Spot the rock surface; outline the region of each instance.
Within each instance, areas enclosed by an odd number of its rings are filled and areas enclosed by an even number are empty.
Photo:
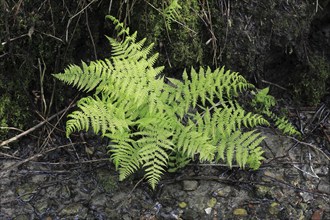
[[[29,161],[19,166],[13,166],[18,162],[12,159],[6,159],[0,160],[0,219],[45,219],[49,220],[62,219],[173,219],[298,219],[330,219],[330,196],[328,170],[330,161],[327,159],[326,142],[318,142],[313,139],[298,142],[292,138],[275,135],[270,129],[262,131],[268,137],[264,144],[264,148],[267,152],[265,162],[258,171],[243,170],[235,168],[230,170],[225,167],[212,164],[200,166],[195,164],[173,174],[168,174],[164,176],[156,190],[152,191],[147,183],[141,180],[138,174],[120,182],[112,164],[107,159],[99,158],[92,158],[92,162],[86,161],[69,162],[72,158],[68,156],[58,155],[61,162],[37,161]],[[198,172],[193,170],[199,166]],[[106,155],[99,152],[97,155]],[[83,151],[78,153],[83,156]],[[90,144],[95,144],[92,140]],[[314,144],[310,145],[307,141]]]

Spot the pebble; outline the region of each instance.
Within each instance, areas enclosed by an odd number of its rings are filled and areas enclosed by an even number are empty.
[[[260,185],[259,184],[256,188],[256,193],[258,197],[262,197],[261,198],[266,196],[271,189],[271,188],[266,186]]]
[[[97,194],[99,195],[95,195],[91,200],[91,204],[90,202],[91,207],[93,207],[97,209],[97,208],[102,207],[106,204],[107,204],[107,198],[105,194]]]
[[[28,215],[23,215],[25,214],[16,216],[15,220],[30,220],[30,216]]]
[[[188,191],[195,191],[197,189],[198,185],[198,181],[192,180],[184,180],[183,183],[183,190]]]
[[[308,202],[312,200],[313,200],[313,194],[306,192],[301,192],[299,193],[302,198],[304,202]]]
[[[126,198],[127,200],[127,194],[123,192],[118,192],[110,199],[112,200],[114,204],[116,204],[125,200]]]
[[[16,189],[17,193],[22,201],[27,202],[31,200],[36,192],[36,187],[35,185],[30,183],[26,183],[26,184],[20,186]]]
[[[207,202],[207,206],[213,208],[216,204],[217,203],[217,199],[213,197]]]
[[[319,176],[327,176],[329,173],[329,167],[325,166],[321,166],[323,167],[315,168],[314,172],[315,170],[315,174],[317,174]]]
[[[84,208],[82,204],[74,203],[72,204],[70,204],[66,206],[60,211],[60,215],[62,216],[66,216],[73,215],[81,213],[81,212]]]
[[[323,210],[321,209],[319,209],[315,211],[311,217],[311,220],[321,220],[323,215]]]
[[[213,208],[209,207],[205,209],[205,213],[208,215],[210,215],[212,211],[212,209]]]
[[[271,203],[271,204],[269,208],[269,210],[268,210],[271,215],[276,215],[280,212],[281,208],[280,209],[280,204],[276,202],[275,202]]]
[[[216,196],[222,197],[226,197],[226,198],[230,196],[232,192],[232,188],[228,186],[226,186],[226,187],[218,189],[214,194]]]
[[[319,191],[323,192],[330,193],[330,187],[329,183],[323,180],[321,180],[317,188]]]
[[[187,203],[185,202],[180,202],[178,206],[182,209],[186,208],[187,207]]]
[[[281,170],[279,170],[276,172],[269,170],[265,170],[264,172],[264,176],[262,177],[263,181],[268,182],[273,182],[272,178],[273,179],[274,179],[278,181],[285,181],[283,175],[283,171]]]
[[[246,209],[242,208],[236,208],[233,212],[234,215],[237,216],[243,216],[241,217],[246,216],[248,215],[248,214]]]
[[[191,209],[187,209],[187,211],[186,209],[182,216],[183,219],[199,219],[201,218],[199,214],[196,210]]]

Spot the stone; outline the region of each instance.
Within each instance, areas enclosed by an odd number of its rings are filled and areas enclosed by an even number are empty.
[[[198,181],[192,180],[184,180],[183,183],[183,190],[188,191],[193,191],[197,189],[198,185]]]
[[[198,213],[198,212],[192,209],[186,209],[183,214],[182,217],[182,219],[201,219],[201,218]]]
[[[205,209],[205,213],[208,215],[210,215],[212,211],[212,209],[213,208],[209,207]]]
[[[327,193],[330,193],[330,187],[329,183],[323,180],[321,180],[317,188],[319,191]]]
[[[216,204],[217,203],[217,199],[213,197],[207,202],[207,206],[213,208]]]
[[[248,214],[246,209],[242,208],[236,208],[233,212],[234,215],[237,216],[243,216],[241,217],[246,216],[248,215]]]
[[[30,216],[27,214],[21,214],[23,215],[19,215],[14,218],[14,220],[30,220]]]
[[[227,186],[226,187],[218,189],[214,194],[216,196],[222,197],[226,197],[226,198],[230,196],[232,192],[232,191],[231,187]]]
[[[123,220],[132,220],[132,219],[128,214],[124,214],[122,217]]]
[[[271,179],[274,179],[280,181],[285,181],[284,176],[283,178],[284,173],[283,175],[283,170],[281,169],[277,170],[265,170],[264,172],[264,176],[262,178],[263,181],[268,182],[272,182],[273,180]]]
[[[256,188],[256,195],[259,197],[264,197],[268,194],[271,189],[270,187],[261,185],[257,185]]]
[[[323,215],[323,210],[321,209],[316,210],[313,214],[312,213],[311,220],[321,220]]]
[[[302,198],[304,202],[309,202],[309,201],[313,200],[314,196],[313,198],[313,194],[306,192],[301,192],[299,193]]]
[[[125,200],[125,198],[126,200],[128,195],[126,193],[122,192],[119,192],[115,194],[114,195],[111,199],[112,200],[114,204],[116,204]]]
[[[60,215],[63,216],[67,217],[67,216],[79,214],[81,213],[83,209],[87,209],[85,208],[84,208],[82,204],[76,203],[72,203],[74,204],[70,204],[66,206],[60,211]]]
[[[90,203],[90,206],[94,208],[92,209],[97,209],[97,208],[105,206],[106,203],[107,205],[107,198],[105,194],[99,194],[94,196],[93,196]]]
[[[36,188],[37,188],[34,184],[30,183],[27,183],[23,185],[17,187],[16,191],[22,201],[27,202],[31,200],[36,192],[37,192]]]
[[[187,203],[185,202],[180,202],[178,206],[182,209],[186,208],[187,207]]]
[[[39,212],[37,213],[45,213],[47,210],[48,206],[47,197],[46,199],[38,200],[38,202],[34,205],[35,209]]]
[[[319,176],[327,176],[329,173],[329,167],[325,166],[321,166],[323,167],[319,167],[314,169],[316,175],[317,174]]]
[[[280,209],[280,204],[276,202],[275,202],[271,203],[271,204],[268,211],[269,211],[270,214],[274,216],[275,215],[276,215],[280,212],[281,208]]]
[[[68,186],[62,186],[60,190],[59,189],[60,195],[60,197],[66,199],[68,199],[68,201],[71,197],[71,192]]]

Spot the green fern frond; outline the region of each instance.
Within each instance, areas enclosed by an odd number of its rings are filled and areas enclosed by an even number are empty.
[[[259,168],[261,164],[261,162],[264,158],[262,156],[263,152],[264,153],[261,147],[257,147],[252,149],[251,148],[250,153],[247,160],[247,164],[249,164],[249,168],[250,167],[255,170]]]
[[[224,161],[231,167],[236,163],[242,168],[247,166],[256,170],[261,164],[263,151],[259,146],[264,137],[254,129],[258,126],[268,126],[269,122],[263,117],[265,112],[258,114],[246,112],[237,97],[256,88],[248,82],[239,73],[230,71],[223,68],[214,70],[201,68],[197,71],[192,68],[189,72],[185,70],[181,80],[160,77],[164,67],[154,67],[159,53],[152,54],[153,44],[145,45],[147,39],[137,40],[137,31],[130,35],[130,30],[112,16],[107,16],[115,25],[121,39],[108,38],[112,48],[112,55],[110,59],[99,60],[88,63],[82,62],[81,66],[71,65],[62,73],[53,75],[58,79],[83,91],[95,91],[94,95],[83,98],[77,102],[78,109],[69,115],[66,127],[66,135],[82,130],[92,130],[111,140],[111,144],[108,151],[115,166],[119,171],[119,179],[123,180],[140,169],[145,170],[145,176],[150,185],[154,188],[166,170],[173,171],[184,166],[192,159],[197,158],[201,161],[217,162]],[[287,133],[293,134],[294,130],[286,120],[278,117],[267,110],[266,116],[276,121],[277,127]],[[272,104],[272,99],[263,102],[267,96],[267,89],[259,97],[255,102],[266,108]],[[174,0],[173,9],[168,9],[169,17],[173,16],[178,8],[178,1]]]
[[[178,0],[171,0],[169,6],[164,9],[163,14],[164,15],[166,28],[169,30],[171,30],[171,27],[172,21],[176,20],[179,16],[179,10],[183,8],[179,5]]]
[[[111,149],[109,152],[111,153],[111,158],[114,163],[117,170],[119,170],[119,180],[123,180],[135,172],[139,169],[141,165],[140,162],[141,157],[140,152],[140,148],[137,143],[136,143],[130,139],[122,140],[115,139],[115,135],[112,135],[108,137],[111,137],[115,144]]]
[[[273,113],[271,109],[273,107],[276,105],[276,101],[274,97],[268,94],[269,93],[269,89],[268,87],[255,92],[253,91],[251,92],[254,97],[252,100],[252,105],[256,110],[262,114],[266,115],[268,117],[274,122],[277,129],[278,129],[285,134],[290,135],[300,135],[300,132],[290,123],[286,117],[280,117]]]
[[[180,169],[185,167],[185,166],[191,162],[191,158],[184,154],[183,154],[179,151],[177,152],[173,152],[173,153],[169,155],[168,168],[167,172],[175,172]]]

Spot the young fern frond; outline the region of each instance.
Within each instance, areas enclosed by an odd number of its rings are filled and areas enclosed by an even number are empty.
[[[137,41],[137,33],[130,34],[130,30],[112,16],[107,16],[115,25],[121,40],[108,37],[110,43],[112,47],[112,55],[110,59],[98,60],[87,64],[83,62],[81,66],[71,65],[62,73],[53,75],[59,79],[84,91],[94,91],[93,95],[80,99],[77,104],[78,109],[70,114],[66,129],[67,136],[76,131],[92,129],[94,132],[110,139],[109,153],[115,166],[119,171],[119,179],[123,180],[140,169],[144,170],[146,178],[150,185],[155,188],[163,173],[168,170],[173,171],[185,165],[192,159],[198,158],[202,161],[226,162],[230,168],[236,163],[242,168],[247,166],[256,170],[261,164],[263,151],[259,146],[263,139],[259,132],[253,129],[257,126],[268,126],[268,122],[262,115],[246,112],[239,102],[237,97],[242,93],[255,88],[236,72],[225,71],[224,67],[213,71],[209,68],[196,70],[192,68],[189,73],[185,70],[181,80],[159,77],[164,67],[154,67],[158,54],[151,54],[153,44],[145,46],[146,39]],[[279,126],[283,131],[292,129],[288,126],[280,127],[286,122],[278,118]]]
[[[258,91],[257,93],[253,91],[251,92],[254,96],[251,103],[254,108],[259,112],[264,115],[268,117],[274,122],[277,129],[278,129],[285,134],[290,135],[300,135],[300,132],[289,122],[287,118],[283,116],[281,117],[280,117],[271,111],[271,108],[275,106],[276,105],[276,101],[274,97],[268,94],[269,93],[269,89],[268,87]]]
[[[179,16],[179,10],[183,8],[179,5],[178,0],[171,0],[169,6],[164,9],[163,13],[165,21],[165,25],[168,30],[171,30],[171,27],[172,21],[176,20]]]

